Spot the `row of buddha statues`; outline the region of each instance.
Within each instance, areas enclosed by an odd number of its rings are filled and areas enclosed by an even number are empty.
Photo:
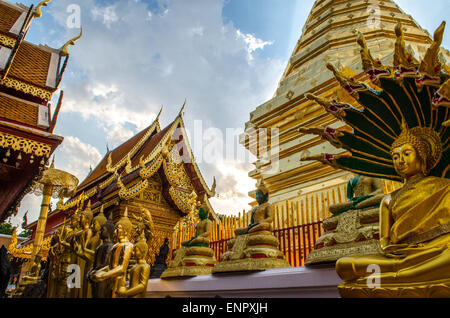
[[[227,242],[228,249],[221,257],[220,263],[216,260],[214,251],[210,246],[211,222],[208,218],[208,208],[206,204],[201,205],[198,212],[200,221],[196,226],[195,234],[188,240],[181,242],[181,248],[174,252],[174,257],[160,278],[189,277],[193,276],[242,271],[252,271],[290,267],[290,264],[286,261],[284,253],[280,252],[278,239],[272,234],[272,228],[274,217],[274,211],[269,201],[269,192],[262,179],[257,185],[256,198],[258,205],[252,209],[250,222],[248,226],[234,229],[235,237]]]
[[[112,221],[112,211],[107,219],[102,208],[94,218],[89,202],[85,210],[72,214],[69,224],[65,224],[53,236],[49,250],[46,269],[40,279],[46,279],[46,298],[99,298],[144,297],[147,290],[147,284],[150,274],[150,266],[147,262],[148,244],[153,235],[153,222],[150,212],[143,207],[135,226],[128,217],[128,207],[116,223]],[[263,270],[273,268],[290,267],[279,247],[278,239],[272,234],[272,227],[274,212],[268,201],[269,193],[263,181],[257,184],[256,198],[258,203],[252,210],[250,224],[246,227],[234,229],[235,237],[227,242],[229,250],[223,254],[221,262],[216,261],[214,250],[210,246],[212,222],[209,218],[209,207],[206,203],[195,202],[198,218],[194,235],[188,240],[181,242],[181,247],[173,252],[173,258],[166,267],[163,249],[168,250],[168,238],[156,258],[158,263],[159,257],[164,265],[159,276],[163,279],[189,277],[214,273],[255,270]],[[28,273],[21,281],[26,285],[36,285],[40,270],[41,255],[39,252]]]
[[[347,202],[334,204],[329,207],[331,217],[323,221],[325,232],[317,241],[314,251],[308,256],[307,265],[318,263],[336,262],[336,271],[345,282],[339,286],[342,296],[367,295],[367,280],[371,273],[367,271],[367,267],[374,264],[381,268],[380,281],[387,286],[381,293],[397,297],[399,285],[404,289],[432,289],[436,295],[449,296],[449,258],[450,184],[448,179],[428,176],[430,161],[426,140],[406,131],[397,141],[392,150],[395,170],[407,181],[401,188],[388,195],[384,195],[384,182],[380,179],[358,175],[347,183]],[[141,225],[136,231],[127,216],[127,209],[116,224],[106,218],[102,211],[94,218],[89,207],[82,212],[72,215],[70,222],[54,238],[49,254],[48,297],[144,297],[151,267],[145,262],[148,249],[147,241],[151,235],[151,214],[144,209]],[[181,242],[181,247],[173,253],[173,258],[161,276],[162,279],[190,277],[200,275],[290,267],[279,247],[278,239],[272,233],[274,210],[269,201],[269,192],[262,179],[257,185],[256,198],[258,205],[253,208],[249,226],[234,229],[235,237],[227,241],[228,249],[217,263],[214,251],[210,246],[211,223],[208,206],[204,203],[198,209],[199,221],[194,235],[188,240]],[[80,288],[68,288],[67,283],[70,273],[66,268],[71,264],[78,264],[83,278]]]
[[[69,224],[65,225],[53,236],[48,254],[45,276],[46,284],[46,295],[41,295],[50,298],[89,298],[144,297],[146,290],[151,267],[147,262],[148,245],[147,241],[152,238],[153,222],[148,210],[142,208],[138,226],[134,226],[128,217],[128,207],[116,223],[112,222],[112,212],[107,220],[102,209],[94,218],[89,202],[87,208],[83,211],[74,213],[70,218]],[[38,255],[38,261],[34,261],[28,276],[23,277],[24,282],[35,282],[39,271],[40,255]]]

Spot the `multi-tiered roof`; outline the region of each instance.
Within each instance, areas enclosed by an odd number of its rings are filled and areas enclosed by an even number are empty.
[[[62,93],[55,111],[51,117],[51,106],[49,102],[60,83],[68,61],[68,54],[66,46],[56,49],[43,45],[36,45],[25,40],[26,35],[33,19],[41,16],[42,8],[50,1],[42,1],[39,5],[27,7],[21,4],[15,5],[5,1],[0,1],[0,198],[0,220],[4,219],[11,213],[15,213],[19,203],[34,181],[39,175],[48,159],[58,145],[62,142],[63,138],[53,134],[58,112],[61,106]]]

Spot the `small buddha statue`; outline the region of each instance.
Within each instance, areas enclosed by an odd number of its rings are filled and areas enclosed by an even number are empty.
[[[129,240],[133,226],[128,217],[128,207],[126,207],[123,215],[119,220],[116,225],[115,233],[118,241],[112,248],[110,254],[110,265],[96,271],[90,276],[93,282],[101,282],[109,279],[113,284],[112,287],[112,298],[116,298],[118,290],[125,285],[126,276],[127,270],[133,250],[133,245]]]
[[[56,296],[58,298],[70,298],[74,296],[74,292],[75,288],[68,289],[67,284],[67,279],[70,275],[67,271],[67,267],[68,265],[77,263],[77,256],[72,247],[74,243],[76,236],[80,228],[80,218],[77,210],[71,217],[70,224],[64,227],[63,230],[62,235],[58,238],[60,246],[61,252],[58,271],[57,277],[58,285]]]
[[[41,250],[39,250],[37,254],[35,256],[31,263],[31,266],[28,275],[24,276],[21,283],[24,284],[33,284],[37,282],[41,268],[41,263],[42,257]]]
[[[450,179],[428,176],[431,169],[441,160],[442,148],[439,135],[432,129],[419,127],[409,129],[404,122],[401,133],[391,146],[391,154],[395,170],[404,180],[404,186],[383,198],[380,209],[380,244],[384,254],[379,256],[347,257],[339,259],[336,265],[336,271],[345,282],[338,286],[342,296],[357,297],[377,296],[390,297],[450,297]],[[380,282],[376,289],[367,287],[367,280]],[[375,274],[367,269],[376,264],[381,271]]]
[[[290,267],[289,263],[285,260],[285,256],[278,248],[279,244],[278,240],[272,233],[272,223],[274,219],[274,211],[271,204],[268,202],[269,198],[269,192],[262,177],[257,185],[257,189],[255,194],[258,205],[252,209],[250,223],[247,227],[243,227],[235,229],[235,237],[227,242],[229,250],[223,254],[222,261],[214,266],[213,273],[227,272],[232,271],[265,270],[265,269]]]
[[[337,203],[330,206],[329,210],[334,216],[352,210],[365,209],[371,207],[378,207],[384,197],[383,182],[381,179],[358,175],[351,179],[350,179],[347,185],[347,201],[342,203]]]
[[[48,266],[48,271],[47,294],[47,298],[52,298],[56,297],[56,288],[57,284],[56,279],[57,275],[56,274],[58,269],[60,252],[59,245],[59,241],[58,239],[61,234],[62,229],[57,231],[56,231],[55,235],[51,238],[50,246],[47,258]]]
[[[80,230],[76,233],[73,241],[72,246],[74,252],[77,256],[77,263],[80,268],[81,278],[80,283],[81,281],[80,291],[74,291],[78,288],[73,288],[74,292],[78,292],[76,297],[87,297],[87,280],[86,282],[87,273],[90,267],[87,266],[88,259],[84,255],[83,251],[93,236],[93,232],[90,226],[93,218],[90,201],[89,201],[86,209],[80,213]]]
[[[154,264],[151,268],[150,274],[150,278],[159,278],[164,270],[168,269],[167,268],[166,260],[169,253],[169,239],[166,237],[163,244],[160,247],[158,255],[156,255]]]
[[[206,205],[202,205],[199,209],[198,215],[200,222],[196,226],[196,230],[195,234],[191,239],[181,242],[181,245],[187,247],[194,246],[198,246],[209,247],[210,239],[211,226],[211,222],[208,218],[208,209]]]
[[[261,181],[258,186],[255,195],[258,206],[254,207],[251,213],[251,218],[250,223],[248,227],[238,228],[235,229],[234,232],[236,236],[244,234],[252,233],[260,231],[271,231],[274,214],[271,204],[269,204],[268,200],[269,196],[269,192],[265,186],[263,181]]]
[[[162,273],[161,278],[191,276],[206,275],[211,273],[212,268],[216,262],[216,261],[213,249],[209,247],[211,230],[211,222],[208,218],[209,210],[206,201],[200,206],[198,214],[200,221],[196,226],[196,233],[192,238],[181,243],[182,247],[174,252],[175,257],[169,264],[168,268]]]
[[[81,244],[79,250],[78,248],[77,254],[80,258],[84,259],[86,263],[85,266],[85,274],[83,280],[84,280],[83,291],[83,297],[90,298],[92,297],[92,290],[91,285],[87,277],[88,272],[89,272],[93,265],[95,253],[95,250],[101,243],[100,231],[102,226],[106,221],[103,211],[103,207],[102,205],[100,211],[97,216],[93,218],[90,229],[92,233],[90,240],[85,244]]]
[[[334,262],[341,257],[350,256],[373,255],[381,252],[378,241],[379,235],[379,225],[378,227],[379,214],[378,210],[381,202],[384,197],[384,185],[381,179],[359,175],[349,180],[347,187],[347,201],[342,203],[337,203],[330,206],[329,210],[333,215],[323,221],[322,225],[324,232],[316,241],[314,248],[307,256],[304,264],[309,265]]]
[[[148,251],[148,247],[144,233],[143,231],[139,240],[134,246],[134,258],[136,263],[129,271],[129,275],[130,279],[129,286],[123,286],[119,288],[117,292],[117,296],[122,297],[137,298],[141,298],[145,297],[150,271],[150,265],[146,263],[146,258]]]
[[[112,294],[112,284],[110,280],[106,280],[98,282],[92,281],[92,276],[99,270],[104,268],[108,266],[110,262],[110,253],[113,246],[114,246],[113,239],[115,228],[115,226],[111,219],[109,219],[101,226],[99,235],[101,240],[101,244],[96,248],[94,253],[92,266],[88,274],[88,279],[91,283],[92,287],[92,298],[111,298]],[[87,254],[91,254],[90,250],[86,249],[85,252]],[[110,217],[113,216],[111,212]]]

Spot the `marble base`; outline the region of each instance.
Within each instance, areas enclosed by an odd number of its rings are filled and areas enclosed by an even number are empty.
[[[226,273],[198,276],[190,278],[164,280],[160,279],[150,279],[148,282],[146,297],[151,298],[178,297],[194,298],[207,297],[231,297],[254,298],[260,297],[265,298],[339,298],[339,294],[337,285],[342,282],[335,270],[334,265],[330,266],[319,266],[312,268],[303,267],[271,269],[263,271]]]

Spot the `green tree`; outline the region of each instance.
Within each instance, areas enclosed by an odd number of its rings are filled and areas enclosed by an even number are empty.
[[[0,234],[11,235],[13,233],[14,227],[9,223],[5,222],[5,223],[0,224]]]

